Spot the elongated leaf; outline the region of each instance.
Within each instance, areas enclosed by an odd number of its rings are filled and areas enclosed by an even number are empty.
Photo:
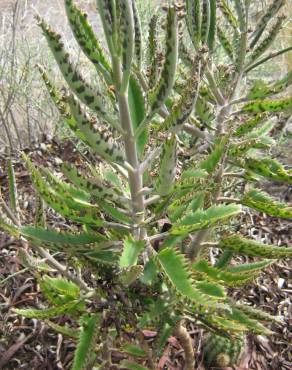
[[[140,19],[138,10],[136,5],[136,1],[135,0],[131,0],[133,9],[134,26],[135,32],[135,40],[134,38],[135,44],[135,55],[138,69],[142,68],[141,67],[142,57],[142,33]]]
[[[92,234],[85,232],[79,234],[75,234],[63,232],[59,232],[51,230],[44,229],[40,227],[25,226],[20,228],[21,234],[25,237],[35,238],[39,240],[43,241],[47,243],[53,243],[65,245],[83,245],[96,243],[105,240],[105,236],[102,235],[96,232],[97,233]]]
[[[56,88],[52,82],[48,77],[43,66],[37,64],[37,67],[39,71],[52,100],[56,106],[61,116],[65,121],[65,122],[68,126],[76,135],[78,137],[83,141],[85,141],[84,135],[82,134],[78,128],[77,124],[71,113],[69,104],[65,101],[64,96],[64,95],[60,90]]]
[[[157,28],[158,18],[157,14],[153,14],[153,15],[150,20],[148,30],[149,28],[148,41],[148,46],[147,53],[148,51],[147,60],[148,84],[150,89],[154,88],[157,82],[159,73],[158,52]]]
[[[72,283],[64,279],[60,278],[52,278],[47,275],[43,277],[38,279],[39,284],[42,292],[46,298],[52,305],[57,306],[62,306],[70,302],[75,302],[79,297],[79,291],[80,293],[79,287]],[[73,310],[84,308],[83,302],[79,304],[79,305],[73,308]],[[69,307],[67,313],[71,313],[71,309]]]
[[[169,115],[166,118],[162,124],[160,130],[170,130],[175,132],[181,129],[183,125],[189,118],[196,103],[199,91],[200,83],[201,76],[205,66],[203,49],[199,49],[192,63],[192,67],[190,71],[190,78],[184,86],[181,92],[181,97],[177,103],[173,105]]]
[[[253,113],[274,112],[279,112],[291,109],[292,105],[292,98],[282,98],[284,99],[272,100],[258,100],[248,103],[242,107],[242,112]]]
[[[85,137],[88,143],[96,153],[100,155],[108,161],[123,164],[125,160],[125,156],[123,150],[116,145],[110,137],[97,127],[98,123],[94,118],[89,116],[86,112],[82,110],[80,105],[76,99],[72,94],[68,100],[70,106],[71,112],[77,123],[78,127]]]
[[[231,60],[234,60],[234,52],[233,47],[230,41],[225,33],[222,28],[218,25],[217,28],[217,35],[220,42],[224,50],[228,56]]]
[[[252,40],[250,44],[250,48],[253,48],[263,33],[268,23],[278,12],[285,3],[285,0],[274,0],[269,6],[266,10],[266,11],[260,19],[258,23],[255,28],[255,30],[252,35]]]
[[[103,76],[109,85],[111,82],[111,69],[109,63],[106,58],[103,50],[91,26],[88,22],[86,14],[85,14],[74,4],[72,0],[65,0],[65,6],[68,20],[72,31],[79,45],[84,53],[95,66],[97,69]]]
[[[81,189],[86,192],[90,193],[94,198],[103,199],[113,199],[113,200],[117,199],[117,195],[116,191],[113,187],[108,181],[100,179],[96,176],[93,178],[88,178],[83,175],[75,166],[69,163],[63,163],[61,169],[65,176],[77,187]]]
[[[64,44],[60,40],[61,37],[50,28],[44,21],[45,20],[39,19],[39,24],[42,29],[45,36],[48,42],[48,44],[54,56],[65,79],[73,92],[77,95],[79,99],[91,109],[97,113],[106,120],[104,121],[114,124],[114,120],[110,117],[108,115],[106,108],[106,104],[102,94],[97,91],[92,89],[84,80],[81,76],[73,66],[69,60],[69,55],[64,50]]]
[[[187,268],[187,264],[186,260],[183,255],[180,254],[172,248],[165,248],[161,250],[157,256],[160,266],[161,270],[165,273],[167,278],[178,293],[179,294],[196,303],[206,305],[209,299],[206,295],[194,287],[194,283]]]
[[[68,296],[73,299],[77,299],[79,295],[80,291],[80,288],[74,283],[63,278],[53,278],[47,275],[46,275],[42,278],[49,287],[53,290],[54,290],[59,294],[65,295]]]
[[[159,195],[165,196],[169,194],[172,190],[173,184],[175,180],[176,172],[177,158],[177,154],[176,150],[177,144],[175,135],[174,135],[164,143],[161,155],[160,165],[159,172],[159,176],[156,183],[156,189]]]
[[[123,213],[113,205],[110,204],[100,199],[98,202],[99,207],[113,219],[117,221],[121,222],[125,224],[132,224],[133,222],[133,220],[129,217]]]
[[[241,207],[235,204],[231,204],[227,205],[213,206],[204,211],[199,210],[194,213],[188,215],[184,218],[177,224],[173,226],[171,230],[171,234],[178,235],[187,234],[194,231],[207,228],[217,223],[236,215],[241,212]]]
[[[292,208],[285,204],[276,201],[266,193],[253,189],[246,193],[241,201],[242,204],[249,207],[265,213],[272,216],[283,218],[292,219]]]
[[[79,339],[77,347],[75,352],[73,361],[72,370],[84,370],[88,369],[88,366],[91,362],[94,355],[94,349],[96,344],[96,340],[98,333],[98,327],[100,323],[100,315],[96,314],[90,315],[85,314],[81,319],[81,325]]]
[[[201,41],[204,43],[206,43],[208,38],[210,25],[210,0],[202,0],[202,13],[201,32]]]
[[[76,203],[69,195],[65,198],[60,196],[50,189],[50,187],[42,178],[39,172],[31,162],[25,157],[28,169],[30,173],[35,187],[46,203],[62,216],[84,224],[89,224],[93,225],[100,226],[104,225],[104,222],[96,218],[96,208],[89,205],[83,204],[80,210],[81,205],[79,203],[76,211]]]
[[[287,258],[292,256],[292,247],[288,248],[284,247],[278,247],[257,242],[253,240],[248,239],[241,237],[235,234],[222,238],[218,246],[223,249],[227,249],[233,251],[234,253],[241,254],[249,256],[258,256],[270,258]]]
[[[215,0],[209,0],[210,2],[210,22],[208,36],[207,43],[210,51],[213,51],[215,39],[216,29],[216,19],[217,1]]]
[[[251,306],[250,306],[243,304],[237,303],[235,306],[237,309],[241,311],[246,315],[252,318],[253,319],[263,321],[280,321],[278,317],[268,314],[268,313],[258,309],[256,309]]]
[[[47,325],[54,330],[59,333],[70,338],[77,339],[78,339],[79,336],[75,329],[71,328],[66,325],[60,325],[53,322],[49,320],[45,320],[46,325]]]
[[[258,175],[265,177],[269,179],[277,181],[286,182],[290,184],[292,183],[292,170],[285,170],[282,164],[275,160],[268,158],[259,159],[248,157],[245,161],[245,167]]]
[[[218,284],[212,283],[205,281],[199,281],[194,284],[194,287],[199,290],[203,293],[209,296],[212,296],[218,298],[225,298],[225,292],[223,286],[222,286]]]
[[[83,204],[90,203],[90,195],[83,191],[83,190],[69,184],[63,181],[58,177],[51,173],[49,169],[43,167],[39,167],[40,174],[42,175],[45,180],[52,188],[55,192],[62,196],[66,197],[67,195],[71,196],[74,200]]]
[[[18,228],[14,226],[12,222],[2,211],[0,207],[0,229],[3,230],[8,233],[8,234],[17,238],[19,237],[19,233]],[[1,201],[0,204],[1,206]]]
[[[241,285],[245,283],[253,278],[253,275],[249,276],[247,276],[240,274],[232,273],[225,271],[223,271],[215,267],[209,265],[207,261],[203,260],[199,261],[199,262],[192,264],[192,268],[197,272],[203,273],[205,277],[211,280],[225,282],[223,283],[229,286],[234,286]]]
[[[271,335],[272,333],[270,330],[265,327],[257,320],[250,318],[238,309],[234,307],[230,310],[232,311],[227,313],[227,317],[231,320],[238,322],[242,324],[248,328],[248,329],[256,334],[267,335]]]
[[[166,45],[165,58],[161,73],[160,78],[157,84],[149,96],[150,110],[149,116],[153,116],[160,108],[164,103],[168,97],[171,91],[174,84],[176,66],[177,62],[178,52],[178,43],[177,20],[176,12],[173,7],[169,7],[167,19],[166,34]]]
[[[226,139],[221,139],[223,140],[218,141],[215,146],[205,160],[204,160],[199,164],[200,168],[205,170],[210,174],[214,171],[221,158],[223,154],[226,142]]]
[[[260,57],[271,45],[274,41],[278,34],[286,17],[284,16],[279,16],[271,27],[267,35],[257,47],[253,52],[250,58],[251,62],[254,61]]]
[[[262,99],[270,96],[278,94],[282,92],[289,86],[292,84],[292,71],[289,71],[284,77],[277,81],[273,84],[269,84],[262,80],[256,80],[247,95],[247,98],[251,100],[260,99]]]
[[[135,131],[144,119],[146,114],[145,109],[145,104],[142,89],[137,80],[131,75],[129,86],[128,95],[128,99],[131,117],[132,124]],[[142,156],[148,137],[147,128],[142,133],[137,139],[137,145],[139,156]]]
[[[116,15],[115,3],[113,1],[103,0],[97,0],[98,9],[101,19],[103,27],[103,31],[104,31],[108,46],[110,52],[113,56],[116,52],[117,46],[115,41],[116,41],[117,36],[116,29],[117,22]]]
[[[124,242],[124,248],[120,259],[119,266],[122,268],[126,268],[130,266],[136,265],[138,258],[139,255],[144,248],[145,246],[145,241],[136,241],[130,238],[127,238]]]
[[[187,0],[186,3],[186,15],[187,13],[186,20],[188,29],[190,36],[191,39],[195,48],[197,48],[201,40],[201,24],[202,22],[201,17],[202,17],[200,0]]]
[[[235,132],[235,136],[242,136],[249,133],[252,129],[256,127],[262,123],[265,118],[266,120],[267,114],[257,114],[255,117],[248,120],[242,124],[237,128]]]
[[[135,265],[122,270],[119,274],[118,277],[120,281],[123,285],[127,287],[134,283],[138,278],[142,276],[143,272],[143,266],[141,265]]]
[[[39,319],[42,320],[44,319],[56,317],[67,313],[69,311],[67,310],[72,310],[78,307],[79,303],[78,301],[72,302],[67,303],[62,306],[55,307],[38,310],[36,309],[13,309],[14,312],[19,315],[29,318]]]
[[[134,18],[133,13],[132,0],[117,0],[116,4],[119,6],[120,18],[119,30],[120,44],[122,55],[123,73],[121,90],[124,92],[128,84],[131,70],[131,66],[134,54],[134,39],[135,35],[134,28]]]
[[[134,344],[130,343],[127,343],[122,346],[122,351],[132,356],[139,357],[146,357],[147,355],[147,353],[140,347]]]
[[[225,18],[229,24],[237,34],[238,32],[238,22],[227,2],[226,0],[219,0],[218,3],[219,8]]]
[[[243,264],[239,265],[231,266],[227,267],[227,271],[232,273],[245,274],[248,276],[249,274],[259,272],[265,268],[277,261],[273,259],[266,259],[258,262],[256,262]]]

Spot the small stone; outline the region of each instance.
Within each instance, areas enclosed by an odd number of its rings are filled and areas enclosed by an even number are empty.
[[[56,165],[61,165],[63,163],[62,159],[61,159],[57,157],[55,157],[54,161]]]
[[[39,147],[42,152],[46,152],[47,151],[47,147],[45,143],[40,143]]]

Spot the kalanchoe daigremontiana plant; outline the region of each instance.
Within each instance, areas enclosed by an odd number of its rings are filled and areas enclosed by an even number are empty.
[[[3,208],[8,217],[1,216],[0,225],[5,231],[19,237],[47,260],[46,266],[22,250],[21,255],[27,265],[41,271],[56,270],[58,277],[47,272],[38,275],[40,286],[49,303],[48,309],[14,310],[24,316],[43,320],[54,329],[78,342],[72,369],[111,369],[111,348],[116,348],[130,356],[118,365],[127,369],[154,369],[167,338],[174,333],[180,341],[185,352],[185,365],[188,370],[194,368],[194,353],[189,336],[183,325],[186,318],[216,335],[206,339],[205,364],[227,366],[238,360],[247,331],[267,335],[272,332],[261,323],[276,320],[266,313],[233,301],[227,294],[226,288],[240,286],[254,279],[262,270],[277,259],[292,256],[292,248],[268,245],[244,237],[235,231],[242,214],[249,208],[277,217],[292,218],[292,208],[259,190],[262,178],[292,184],[292,172],[268,156],[268,150],[275,143],[270,134],[275,124],[275,113],[292,110],[292,98],[277,98],[292,82],[291,71],[282,79],[269,84],[249,78],[249,72],[266,61],[290,49],[265,55],[281,27],[284,18],[279,13],[285,1],[274,0],[250,33],[249,16],[250,0],[192,0],[166,7],[167,16],[154,14],[150,22],[148,45],[142,45],[142,34],[137,7],[134,0],[98,0],[97,4],[107,46],[103,47],[91,27],[85,14],[70,0],[65,0],[67,17],[73,33],[84,54],[95,67],[99,80],[98,85],[87,82],[67,52],[60,36],[41,18],[39,24],[66,81],[66,93],[53,86],[43,66],[38,66],[41,76],[65,123],[98,159],[96,168],[89,166],[87,172],[67,162],[60,167],[64,177],[57,176],[47,169],[36,167],[28,157],[24,157],[37,193],[46,204],[60,215],[79,226],[79,233],[60,232],[45,226],[42,208],[37,208],[35,226],[21,226],[15,192],[13,166],[9,167],[11,202]],[[71,327],[58,325],[50,319],[65,313],[80,319],[79,335]],[[150,346],[142,340],[141,330],[147,328],[157,331],[157,338]],[[249,263],[233,265],[232,258],[236,254],[263,258]],[[56,251],[67,257],[67,267],[61,264],[51,256]],[[125,342],[123,332],[131,330],[133,342]],[[162,24],[165,31],[165,43],[160,42],[159,32]],[[248,190],[242,194],[242,183],[249,183]],[[218,251],[209,259],[209,250]]]

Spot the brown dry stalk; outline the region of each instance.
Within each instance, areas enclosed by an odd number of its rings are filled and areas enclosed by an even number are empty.
[[[191,337],[190,336],[187,331],[187,330],[180,321],[176,326],[174,331],[174,335],[178,338],[183,349],[185,354],[185,366],[184,370],[194,370],[195,359],[194,356],[194,351]]]

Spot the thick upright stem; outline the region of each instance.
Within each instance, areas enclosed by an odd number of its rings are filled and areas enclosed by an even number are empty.
[[[122,80],[121,64],[119,58],[114,56],[112,59],[113,71],[113,75],[116,91],[117,99],[119,107],[119,113],[121,125],[125,133],[123,136],[127,162],[130,164],[134,171],[128,170],[128,178],[131,195],[132,210],[134,219],[136,223],[141,223],[144,219],[144,197],[141,191],[143,187],[143,180],[142,175],[139,170],[140,164],[138,158],[137,150],[133,127],[131,119],[128,101],[128,89],[122,93],[119,90]],[[136,237],[141,238],[145,237],[145,230],[138,230]]]

